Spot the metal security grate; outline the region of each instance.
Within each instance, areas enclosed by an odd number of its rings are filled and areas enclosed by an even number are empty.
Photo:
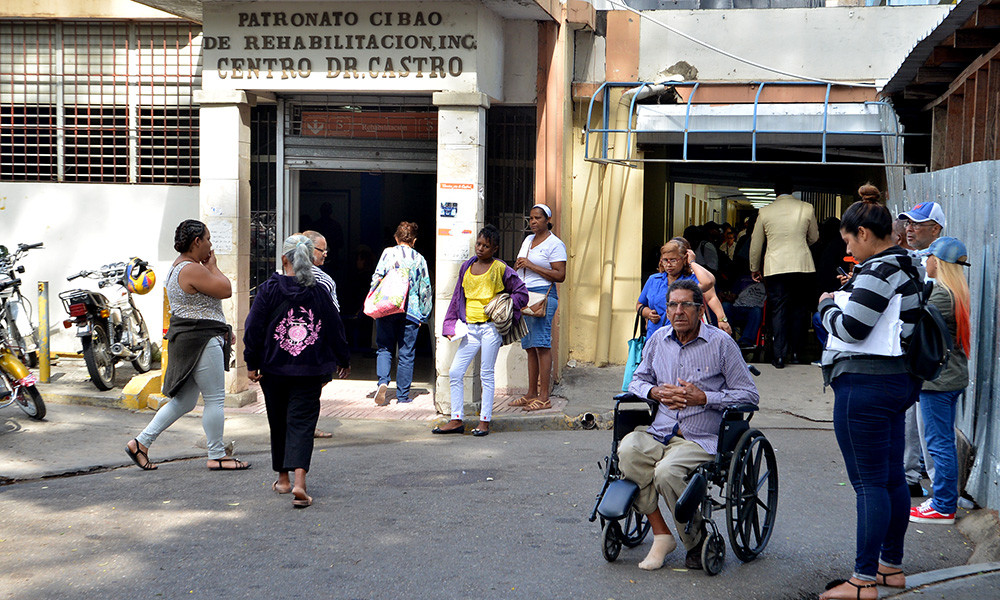
[[[193,90],[200,86],[201,59],[200,32],[194,25],[172,22],[92,21],[18,21],[0,21],[0,146],[0,180],[170,184],[193,185],[198,183],[198,111],[192,102]]]
[[[257,286],[267,280],[276,269],[277,215],[277,151],[278,119],[276,105],[259,105],[251,108],[250,193],[251,206],[250,221],[250,238],[252,242],[250,261],[250,284],[251,298],[255,293]]]
[[[536,108],[532,106],[494,106],[487,110],[485,222],[494,224],[501,232],[500,258],[512,265],[528,229],[526,218],[530,207],[534,205],[534,175],[536,132]]]

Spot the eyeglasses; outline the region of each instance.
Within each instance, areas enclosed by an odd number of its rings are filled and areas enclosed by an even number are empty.
[[[908,220],[904,223],[904,228],[909,229],[916,229],[924,227],[929,227],[934,225],[936,223],[930,222],[916,222]]]
[[[319,252],[324,256],[328,256],[328,249],[324,248],[323,249],[319,248],[314,248],[314,251]]]
[[[684,259],[680,257],[676,258],[661,258],[661,262],[663,262],[667,264],[674,264],[679,262]]]
[[[672,302],[667,302],[666,306],[668,311],[674,311],[679,307],[685,310],[692,310],[703,305],[701,303],[693,302]]]

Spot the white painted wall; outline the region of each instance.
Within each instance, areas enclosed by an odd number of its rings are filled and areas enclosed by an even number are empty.
[[[844,81],[874,81],[891,77],[916,43],[935,27],[950,12],[951,6],[928,6],[876,7],[845,7],[802,9],[648,11],[642,12],[681,31],[733,54],[773,68],[810,77]],[[695,44],[643,18],[641,25],[639,80],[657,81],[661,71],[683,60],[697,68],[699,81],[776,81],[792,78],[751,66]]]
[[[505,64],[505,44],[504,35],[505,31],[503,19],[488,9],[480,8],[478,12],[478,23],[476,59],[476,79],[478,90],[493,98],[502,98],[504,94],[503,88]],[[528,48],[532,52],[535,48]]]
[[[51,345],[52,351],[80,351],[79,340],[61,326],[67,316],[57,295],[64,290],[83,287],[97,290],[96,281],[83,279],[66,282],[67,275],[137,256],[152,264],[157,277],[156,287],[148,295],[134,297],[138,306],[146,320],[155,343],[159,343],[162,330],[162,310],[163,286],[169,267],[178,254],[173,249],[173,235],[177,224],[185,218],[199,218],[199,187],[144,185],[29,183],[0,183],[0,242],[12,250],[19,243],[45,242],[45,249],[31,250],[22,263],[25,267],[22,290],[37,308],[37,281],[49,281]]]
[[[503,41],[503,95],[502,102],[506,104],[535,104],[537,100],[538,58],[538,23],[534,21],[510,20],[504,22]]]

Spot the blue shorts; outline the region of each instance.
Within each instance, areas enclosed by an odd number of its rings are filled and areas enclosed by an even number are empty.
[[[542,293],[549,291],[546,306],[546,315],[542,317],[521,316],[526,321],[528,333],[521,341],[522,349],[537,348],[551,348],[551,328],[554,315],[558,305],[558,297],[555,285],[533,288],[529,288],[529,292]]]

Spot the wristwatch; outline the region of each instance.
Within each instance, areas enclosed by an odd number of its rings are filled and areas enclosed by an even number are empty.
[[[728,318],[726,317],[724,317],[719,321],[723,322],[728,323]]]

